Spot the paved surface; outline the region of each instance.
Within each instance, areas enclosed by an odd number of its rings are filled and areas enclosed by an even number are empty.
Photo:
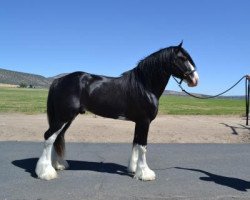
[[[250,145],[246,144],[149,144],[148,148],[148,162],[151,168],[154,169],[157,175],[157,180],[150,182],[143,182],[134,179],[126,173],[126,167],[131,148],[130,144],[81,144],[73,143],[67,144],[67,159],[71,166],[70,170],[59,172],[59,178],[51,181],[46,181],[40,180],[35,177],[34,170],[37,159],[40,155],[43,147],[42,143],[18,142],[0,142],[0,199],[23,199],[41,200],[50,199],[65,199],[69,200],[74,199],[119,199],[123,200],[130,199],[206,199],[250,199]]]

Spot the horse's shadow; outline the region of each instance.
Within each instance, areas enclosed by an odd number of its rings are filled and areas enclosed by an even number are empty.
[[[122,175],[129,176],[133,176],[127,172],[127,167],[118,164],[112,163],[97,162],[81,161],[71,160],[67,160],[68,163],[70,167],[66,170],[74,170],[91,171],[105,173]],[[24,169],[27,172],[33,177],[37,177],[35,173],[35,167],[38,160],[37,158],[29,158],[25,159],[12,161],[12,164],[17,167]]]
[[[202,173],[206,175],[205,177],[200,177],[199,179],[203,181],[213,182],[220,185],[232,188],[239,191],[243,191],[246,192],[249,188],[250,190],[250,182],[248,181],[243,180],[238,178],[230,177],[223,176],[214,174],[203,170],[190,168],[176,167],[173,168],[178,169],[192,171]]]

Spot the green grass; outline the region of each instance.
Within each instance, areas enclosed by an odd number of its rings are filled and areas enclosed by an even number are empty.
[[[159,114],[184,115],[244,115],[245,111],[245,104],[244,100],[226,99],[219,99],[199,100],[189,97],[166,96],[162,96],[160,100]],[[48,90],[44,89],[33,89],[11,88],[0,88],[0,113],[24,113],[29,114],[46,113],[46,102],[47,98]]]
[[[184,115],[244,115],[245,111],[245,104],[244,100],[234,99],[213,99],[201,100],[190,97],[164,96],[162,96],[160,100],[159,113],[162,114]]]
[[[0,88],[0,112],[3,113],[25,113],[29,114],[44,113],[46,112],[46,103],[48,90],[44,89],[33,89],[13,88]]]

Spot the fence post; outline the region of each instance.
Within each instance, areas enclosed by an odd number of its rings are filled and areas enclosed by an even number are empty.
[[[250,75],[246,75],[246,98],[245,96],[246,100],[246,124],[248,127],[249,115],[249,108],[250,94]]]

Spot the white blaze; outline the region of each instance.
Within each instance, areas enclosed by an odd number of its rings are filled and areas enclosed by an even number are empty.
[[[191,78],[194,85],[197,85],[199,78],[197,71],[194,71],[191,75],[190,73],[190,78]],[[194,66],[188,61],[186,61],[185,64],[189,69],[191,71],[195,70]]]

